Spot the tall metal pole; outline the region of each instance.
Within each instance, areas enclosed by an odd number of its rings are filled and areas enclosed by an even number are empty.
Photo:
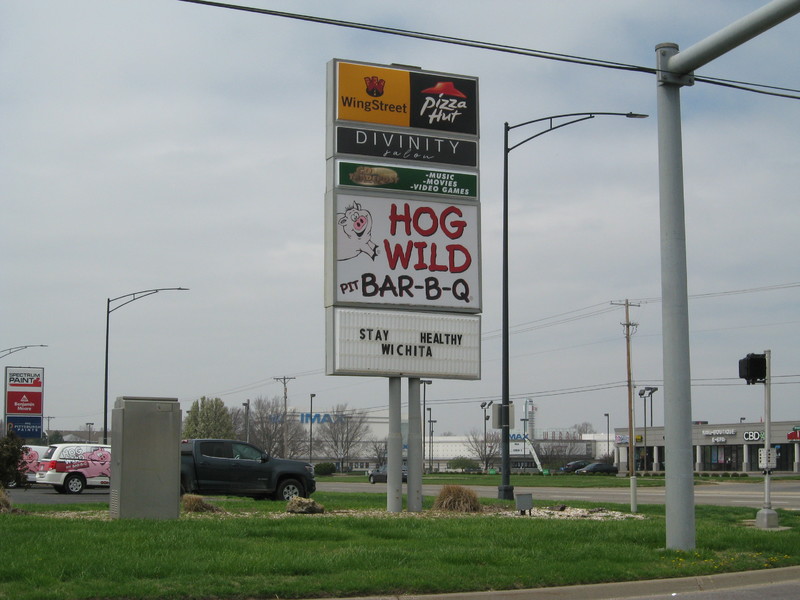
[[[315,398],[315,394],[311,393],[310,396],[309,426],[309,463],[312,463],[313,453],[313,399]]]
[[[508,221],[509,217],[508,186],[508,159],[510,150],[508,142],[510,127],[507,121],[504,126],[503,198],[502,218],[503,222],[502,243],[502,357],[501,409],[500,413],[501,427],[501,483],[498,489],[498,499],[513,500],[513,487],[510,483],[510,433],[508,425],[508,413],[510,400],[509,307],[509,244]],[[484,434],[484,445],[487,438]]]
[[[661,247],[663,359],[664,369],[664,414],[666,477],[666,536],[668,549],[690,550],[695,548],[695,527],[692,455],[688,308],[680,100],[680,87],[693,84],[693,71],[759,34],[800,12],[800,0],[775,0],[679,54],[677,44],[667,43],[656,45]]]

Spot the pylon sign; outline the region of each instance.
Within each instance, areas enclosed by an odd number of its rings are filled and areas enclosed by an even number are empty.
[[[476,379],[480,377],[481,252],[478,156],[478,78],[335,59],[328,64],[328,93],[325,302],[327,318],[327,373]],[[454,349],[455,339],[465,346]],[[427,343],[447,339],[447,344]],[[463,351],[456,359],[452,352]]]
[[[13,432],[23,438],[41,437],[44,393],[44,369],[39,367],[6,367],[5,372],[4,413],[7,432]]]

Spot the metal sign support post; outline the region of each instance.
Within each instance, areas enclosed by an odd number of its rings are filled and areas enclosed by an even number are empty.
[[[420,378],[408,378],[408,436],[407,503],[407,511],[412,512],[422,512],[422,474],[423,470],[422,451],[422,420],[420,408]]]
[[[771,445],[771,350],[765,350],[766,364],[766,375],[764,383],[764,416],[765,422],[764,445],[764,501],[763,508],[756,513],[756,527],[762,529],[778,528],[778,516],[771,504],[771,473],[774,462],[772,458],[773,452]]]
[[[402,443],[401,420],[401,377],[389,377],[389,430],[387,448],[387,512],[402,512]]]

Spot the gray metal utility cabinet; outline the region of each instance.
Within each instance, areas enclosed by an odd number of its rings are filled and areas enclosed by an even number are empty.
[[[110,516],[114,519],[135,518],[158,519],[177,519],[180,514],[180,452],[181,412],[178,400],[173,398],[118,397],[112,412],[112,455]]]

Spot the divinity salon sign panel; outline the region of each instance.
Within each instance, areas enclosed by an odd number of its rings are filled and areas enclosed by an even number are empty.
[[[480,317],[476,315],[453,315],[420,312],[332,308],[327,309],[328,339],[335,340],[334,352],[328,352],[328,374],[453,378],[458,379],[480,379]]]

